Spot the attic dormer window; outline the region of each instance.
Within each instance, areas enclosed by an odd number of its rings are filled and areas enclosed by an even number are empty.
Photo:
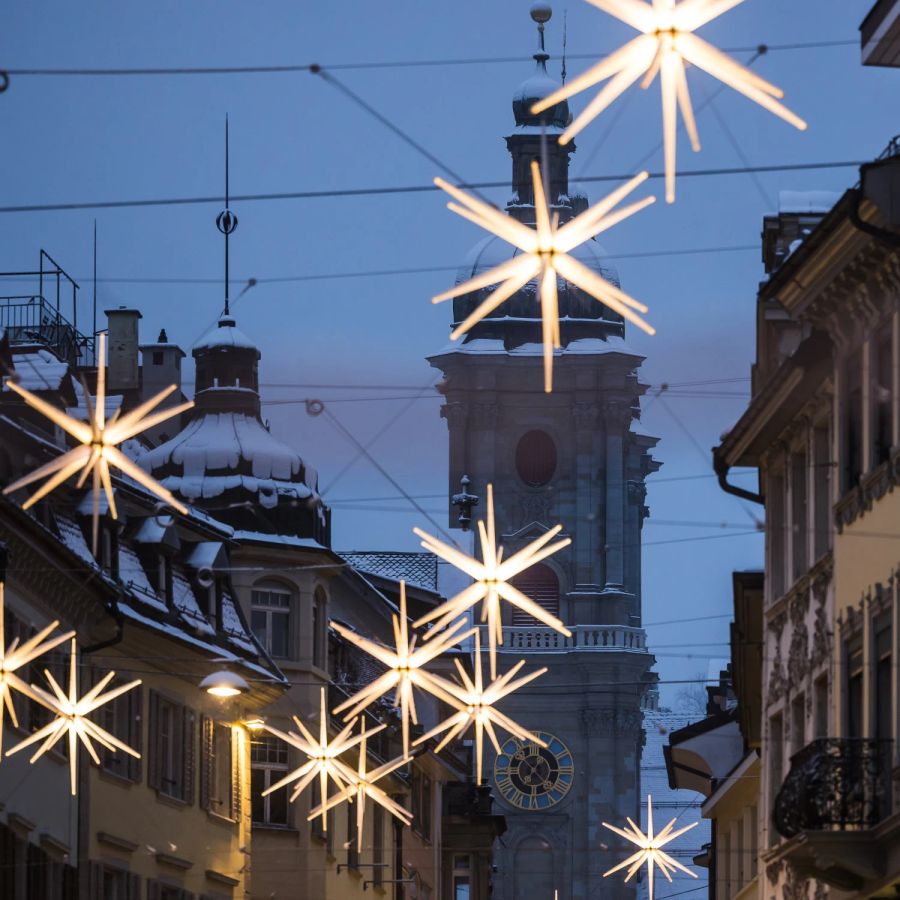
[[[114,521],[102,521],[100,527],[99,565],[113,578],[119,578],[118,530]]]
[[[172,560],[166,553],[160,553],[158,557],[156,588],[158,596],[166,603],[167,607],[171,607],[173,603],[174,592],[173,591],[173,579]]]
[[[152,356],[152,364],[155,366],[162,366],[164,363],[164,355],[162,351],[153,351]]]

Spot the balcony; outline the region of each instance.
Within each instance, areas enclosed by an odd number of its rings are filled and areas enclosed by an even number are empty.
[[[821,880],[846,890],[861,890],[866,881],[880,877],[885,855],[880,843],[896,825],[891,826],[891,763],[893,742],[862,739],[823,738],[812,742],[792,757],[790,770],[775,800],[773,814],[774,827],[787,841],[776,849],[772,856],[789,862],[808,877]]]
[[[613,651],[646,653],[646,635],[642,628],[617,625],[580,625],[571,627],[572,634],[568,637],[550,628],[542,626],[503,626],[503,644],[497,649],[502,652],[523,653],[559,653],[572,651],[605,652]]]

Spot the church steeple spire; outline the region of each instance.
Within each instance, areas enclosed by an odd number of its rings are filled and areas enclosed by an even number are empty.
[[[226,113],[225,124],[225,209],[217,215],[216,223],[217,227],[224,237],[224,289],[225,293],[224,306],[224,318],[230,317],[230,302],[229,239],[231,234],[236,230],[238,223],[238,217],[229,210],[229,121]]]

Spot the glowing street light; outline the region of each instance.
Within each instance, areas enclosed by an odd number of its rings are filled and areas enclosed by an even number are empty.
[[[131,437],[193,407],[191,401],[149,414],[178,387],[172,384],[121,417],[118,410],[107,422],[105,416],[105,375],[106,335],[101,331],[99,339],[96,404],[92,403],[89,392],[84,390],[88,421],[76,419],[11,380],[7,380],[6,385],[24,399],[27,404],[42,414],[76,440],[79,445],[5,487],[2,494],[7,495],[27,485],[46,477],[46,482],[22,504],[26,510],[80,470],[77,487],[82,487],[88,477],[92,476],[93,500],[93,552],[97,552],[100,495],[101,489],[105,492],[112,519],[118,518],[111,481],[110,467],[117,468],[184,515],[188,510],[170,492],[122,453],[117,446]]]
[[[654,867],[658,867],[668,881],[672,882],[671,873],[679,870],[695,878],[699,877],[661,849],[673,840],[696,826],[697,822],[692,823],[676,831],[672,830],[677,819],[673,819],[654,837],[652,806],[652,797],[648,794],[648,827],[646,836],[631,819],[627,817],[628,827],[624,830],[603,821],[604,827],[622,836],[640,849],[621,863],[604,873],[604,878],[627,867],[626,884],[646,862],[648,873],[648,899],[653,900],[654,893]]]
[[[451,340],[458,338],[491,313],[534,278],[538,279],[543,334],[545,391],[552,391],[553,350],[560,347],[560,333],[557,279],[561,276],[651,335],[656,331],[636,313],[647,313],[648,308],[570,255],[572,250],[654,202],[654,197],[648,197],[613,212],[614,207],[647,179],[648,173],[642,172],[593,206],[559,227],[557,214],[551,216],[539,165],[532,160],[536,227],[532,229],[486,203],[439,178],[434,182],[457,201],[448,204],[449,209],[513,245],[522,252],[511,259],[434,297],[431,302],[437,303],[493,285],[498,285],[486,299],[461,323],[451,332]]]
[[[87,717],[92,712],[142,683],[138,679],[103,693],[104,689],[115,676],[115,671],[110,671],[82,697],[78,697],[77,670],[77,650],[76,639],[71,639],[68,693],[64,692],[48,670],[43,672],[54,694],[32,684],[32,689],[38,696],[39,701],[55,714],[53,720],[10,750],[9,755],[40,741],[44,741],[30,760],[32,764],[44,754],[53,748],[64,736],[68,737],[71,795],[76,796],[77,777],[78,741],[84,745],[95,764],[100,765],[100,760],[92,741],[96,742],[109,751],[121,750],[139,759],[141,755]]]
[[[807,124],[778,101],[784,95],[782,91],[697,36],[692,32],[739,4],[744,0],[658,0],[646,3],[641,0],[588,0],[595,6],[643,33],[607,56],[583,73],[533,105],[531,112],[537,114],[573,95],[602,81],[610,80],[559,137],[560,144],[567,144],[592,120],[601,113],[642,76],[641,87],[647,89],[659,74],[661,83],[667,202],[674,203],[677,116],[680,111],[694,151],[699,151],[700,144],[685,71],[686,62],[701,69],[799,129],[806,130]]]
[[[570,537],[550,544],[563,528],[557,525],[506,559],[502,560],[503,548],[497,544],[492,485],[487,487],[487,526],[479,519],[478,525],[482,554],[481,560],[466,554],[417,528],[412,529],[420,539],[423,547],[470,576],[474,580],[471,585],[415,622],[413,626],[418,627],[430,622],[435,622],[434,628],[425,635],[426,641],[451,621],[482,601],[481,619],[487,626],[492,680],[496,677],[496,647],[503,643],[501,611],[501,600],[505,600],[539,621],[570,638],[571,633],[559,618],[549,613],[509,583],[512,578],[571,543]]]

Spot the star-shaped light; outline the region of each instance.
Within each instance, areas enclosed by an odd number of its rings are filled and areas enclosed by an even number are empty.
[[[45,641],[46,637],[59,625],[59,621],[54,621],[20,645],[18,638],[13,639],[9,646],[5,647],[5,631],[4,582],[0,580],[0,759],[2,759],[4,719],[4,712],[8,711],[13,727],[19,727],[11,692],[17,691],[35,701],[43,704],[44,700],[25,682],[15,672],[42,655],[51,651],[62,643],[75,636],[74,630]]]
[[[470,576],[474,583],[415,622],[415,628],[435,620],[435,627],[425,635],[425,640],[482,600],[481,621],[486,623],[489,642],[491,678],[496,678],[496,647],[503,643],[501,608],[501,599],[505,600],[539,621],[568,637],[572,635],[560,619],[549,613],[508,582],[512,578],[571,543],[571,539],[567,538],[551,543],[563,526],[557,525],[506,559],[502,560],[503,548],[497,545],[495,523],[492,484],[487,486],[487,527],[483,521],[478,521],[482,560],[470,556],[417,528],[412,529],[420,539],[423,547]]]
[[[556,212],[551,217],[539,165],[532,160],[531,168],[534,188],[535,228],[530,228],[486,203],[439,178],[434,182],[459,202],[448,203],[449,209],[513,245],[522,252],[511,259],[432,298],[434,304],[499,283],[489,296],[461,323],[450,334],[454,341],[496,309],[532,279],[537,278],[541,309],[544,355],[545,391],[552,391],[553,350],[560,348],[560,334],[557,279],[561,277],[580,288],[651,335],[656,331],[635,312],[647,313],[648,308],[570,255],[570,251],[654,202],[652,196],[612,212],[613,208],[649,177],[646,172],[642,172],[598,203],[560,226]]]
[[[375,658],[387,668],[386,672],[335,708],[335,714],[344,712],[347,718],[358,715],[372,702],[384,694],[394,691],[394,705],[400,708],[403,753],[408,756],[410,722],[418,724],[413,688],[418,688],[453,704],[453,698],[437,678],[423,668],[446,650],[473,634],[474,629],[463,632],[467,624],[464,618],[455,622],[433,640],[416,647],[417,636],[410,637],[406,604],[405,581],[400,581],[400,615],[393,614],[392,619],[395,645],[393,649],[358,634],[333,621],[331,627],[353,644]],[[425,635],[426,640],[436,632],[432,631]],[[452,616],[444,624],[448,624]]]
[[[641,88],[648,88],[658,74],[661,86],[667,202],[674,203],[677,116],[680,111],[694,151],[699,151],[700,144],[685,71],[685,62],[693,64],[801,130],[806,130],[807,124],[777,100],[785,95],[782,91],[694,34],[695,30],[737,5],[744,0],[684,0],[676,5],[675,0],[652,0],[652,4],[637,0],[587,0],[592,4],[638,30],[641,34],[556,91],[534,104],[531,111],[536,115],[563,100],[602,81],[611,79],[559,137],[560,144],[566,144],[642,76]]]
[[[626,860],[604,873],[604,878],[627,867],[628,871],[625,878],[626,884],[646,862],[648,873],[648,900],[653,900],[654,892],[654,867],[658,867],[668,880],[672,882],[671,873],[679,870],[697,879],[697,874],[687,868],[661,849],[673,840],[696,826],[697,821],[676,831],[672,830],[677,819],[672,819],[658,835],[654,836],[652,805],[652,797],[648,794],[648,827],[646,836],[631,819],[627,818],[628,828],[624,830],[605,822],[601,823],[608,829],[624,837],[640,849]]]
[[[111,466],[119,469],[162,500],[184,514],[188,510],[166,488],[146,473],[119,450],[117,445],[141,432],[193,407],[191,401],[149,414],[178,387],[172,384],[121,417],[118,409],[107,422],[105,416],[105,358],[106,350],[105,333],[101,332],[99,338],[96,404],[92,403],[88,389],[83,390],[89,420],[76,419],[12,381],[7,379],[7,386],[24,399],[27,404],[45,416],[76,440],[79,445],[4,488],[4,495],[46,477],[47,481],[22,505],[26,510],[80,470],[77,486],[82,488],[88,477],[92,476],[93,500],[93,551],[97,552],[100,495],[101,489],[105,492],[111,516],[117,518],[110,471]]]
[[[317,816],[325,816],[326,812],[346,801],[357,803],[356,813],[357,831],[357,851],[362,852],[362,844],[366,797],[370,798],[408,826],[412,823],[413,814],[395,801],[382,789],[376,786],[375,782],[401,767],[411,762],[411,757],[401,756],[371,771],[367,771],[366,740],[365,719],[361,723],[361,738],[358,767],[356,772],[338,759],[335,763],[349,784],[344,790],[328,799],[310,812],[308,819],[312,820]],[[383,726],[367,734],[373,734],[381,730]]]
[[[266,730],[302,752],[308,758],[305,763],[262,792],[263,797],[292,782],[296,782],[289,802],[294,802],[303,790],[318,776],[321,796],[326,798],[329,778],[340,791],[352,784],[352,779],[346,777],[345,767],[341,768],[338,757],[365,739],[365,734],[350,736],[356,722],[355,717],[330,742],[328,736],[328,719],[326,705],[326,690],[322,686],[320,696],[320,718],[319,739],[315,738],[296,715],[293,720],[300,733],[291,731],[286,733],[268,725],[264,726]],[[327,827],[327,819],[324,809],[321,813],[323,831]]]
[[[43,672],[54,694],[32,684],[32,690],[36,692],[41,702],[56,714],[53,720],[9,751],[9,755],[40,741],[44,741],[31,758],[31,764],[56,745],[64,736],[68,736],[71,795],[76,796],[78,747],[79,740],[84,745],[95,764],[100,765],[100,760],[92,741],[111,751],[121,750],[136,758],[140,758],[140,754],[88,718],[89,714],[142,683],[138,679],[105,692],[104,689],[115,676],[114,670],[108,673],[86,693],[79,698],[78,692],[76,639],[71,639],[68,694],[61,688],[49,671]]]
[[[527,661],[521,660],[502,676],[491,681],[485,689],[482,670],[480,634],[475,632],[474,679],[470,677],[458,659],[454,659],[462,684],[458,685],[448,681],[443,682],[448,692],[453,694],[458,712],[435,727],[414,742],[414,746],[424,742],[442,732],[448,732],[436,747],[434,752],[438,752],[454,739],[462,735],[470,725],[474,725],[476,748],[476,769],[477,785],[482,783],[484,735],[485,731],[499,756],[501,750],[494,725],[508,732],[520,740],[532,741],[542,746],[547,746],[538,736],[527,731],[493,706],[502,699],[547,672],[546,666],[520,679],[513,680]]]

